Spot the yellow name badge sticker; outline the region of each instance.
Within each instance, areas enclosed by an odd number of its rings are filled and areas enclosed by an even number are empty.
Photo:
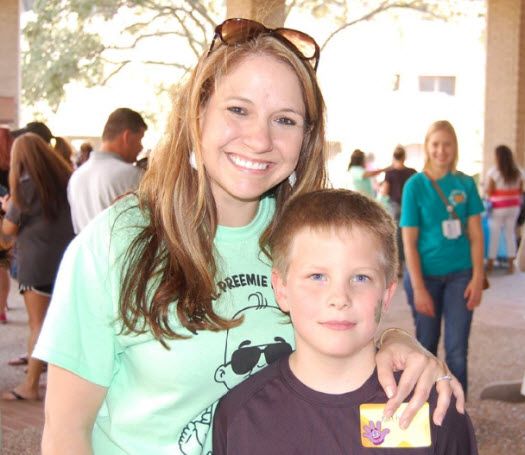
[[[402,414],[408,403],[402,403],[394,415],[390,419],[386,419],[382,416],[386,404],[377,404],[373,403],[360,405],[360,423],[361,441],[363,447],[388,448],[404,448],[427,447],[431,445],[430,419],[428,402],[421,407],[408,428],[404,430],[399,427],[399,421]]]

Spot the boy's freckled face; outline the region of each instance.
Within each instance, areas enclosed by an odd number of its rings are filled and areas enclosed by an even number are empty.
[[[382,310],[387,307],[395,289],[395,283],[386,288],[383,267],[380,261],[379,247],[376,240],[360,228],[346,229],[334,231],[316,231],[306,228],[299,231],[294,238],[289,255],[289,267],[285,282],[274,270],[273,281],[278,303],[283,311],[289,312],[294,326],[297,351],[332,357],[349,357],[359,352],[373,340]]]

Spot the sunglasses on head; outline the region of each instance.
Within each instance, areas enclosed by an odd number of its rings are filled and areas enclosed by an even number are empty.
[[[231,359],[231,366],[233,371],[238,375],[245,374],[251,371],[257,364],[262,354],[264,354],[267,365],[270,364],[281,357],[292,352],[291,346],[282,339],[278,338],[281,342],[266,345],[263,350],[258,346],[242,347],[233,352]]]
[[[269,29],[260,23],[249,19],[236,18],[234,19],[229,19],[216,27],[214,36],[209,50],[207,55],[210,55],[218,38],[225,44],[231,46],[239,45],[254,39],[263,34],[267,34],[279,40],[293,51],[299,58],[309,61],[315,72],[319,62],[320,52],[320,48],[312,37],[300,31],[292,29],[284,28]]]

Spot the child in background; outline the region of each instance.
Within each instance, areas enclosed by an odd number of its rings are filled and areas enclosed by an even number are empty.
[[[404,404],[390,420],[381,417],[387,398],[377,379],[374,336],[382,315],[387,310],[396,288],[397,261],[396,228],[391,218],[379,204],[365,196],[347,190],[321,190],[299,196],[288,203],[269,239],[273,261],[272,282],[277,302],[282,310],[290,315],[294,328],[296,351],[281,358],[228,393],[219,403],[214,420],[213,455],[234,454],[286,454],[297,453],[320,454],[385,454],[389,453],[419,455],[439,454],[456,455],[473,455],[478,453],[473,429],[469,417],[461,414],[452,405],[440,427],[429,419],[437,400],[436,388],[431,392],[428,405],[422,408],[408,429],[402,430],[398,420]],[[448,375],[438,379],[436,387],[450,379]]]
[[[378,190],[376,197],[377,202],[386,210],[388,210],[390,200],[389,191],[389,187],[387,182],[383,180],[379,185]]]

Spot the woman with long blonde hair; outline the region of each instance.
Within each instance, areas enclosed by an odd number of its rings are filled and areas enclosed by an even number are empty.
[[[480,217],[483,207],[474,179],[456,170],[458,159],[458,142],[455,130],[449,121],[441,120],[433,123],[428,130],[424,141],[425,163],[423,172],[412,176],[406,183],[403,192],[401,222],[404,250],[408,272],[404,279],[404,285],[416,324],[416,336],[426,349],[436,355],[441,332],[441,322],[444,318],[446,362],[467,391],[467,358],[469,333],[474,309],[480,305],[484,278],[483,269],[483,236]]]
[[[201,57],[189,80],[178,91],[164,142],[154,154],[137,194],[120,200],[85,228],[66,252],[59,274],[58,285],[38,346],[36,355],[49,362],[43,454],[63,454],[72,448],[77,453],[198,454],[211,452],[210,428],[217,400],[231,388],[293,348],[292,330],[276,305],[270,282],[271,264],[266,241],[287,199],[325,186],[324,104],[315,75],[320,50],[314,40],[301,32],[287,29],[271,30],[254,21],[233,18],[218,26],[209,52]],[[446,366],[424,356],[411,337],[390,330],[377,359],[383,383],[394,397],[388,406],[393,410],[421,375],[413,403],[404,417],[410,419],[437,378],[447,373]],[[398,391],[392,375],[393,357],[404,359],[412,354],[419,359],[409,364]],[[443,398],[434,418],[443,417],[452,388],[462,397],[455,380],[439,382]]]
[[[63,253],[73,236],[70,211],[67,199],[67,183],[72,171],[71,166],[60,156],[39,136],[33,133],[26,133],[16,139],[12,146],[9,180],[11,194],[2,198],[2,207],[6,214],[2,223],[2,234],[9,236],[16,236],[19,290],[23,295],[28,315],[30,333],[28,341],[28,369],[24,382],[3,394],[3,399],[10,400],[38,399],[39,378],[44,364],[31,356],[43,323],[53,289],[57,271]]]

